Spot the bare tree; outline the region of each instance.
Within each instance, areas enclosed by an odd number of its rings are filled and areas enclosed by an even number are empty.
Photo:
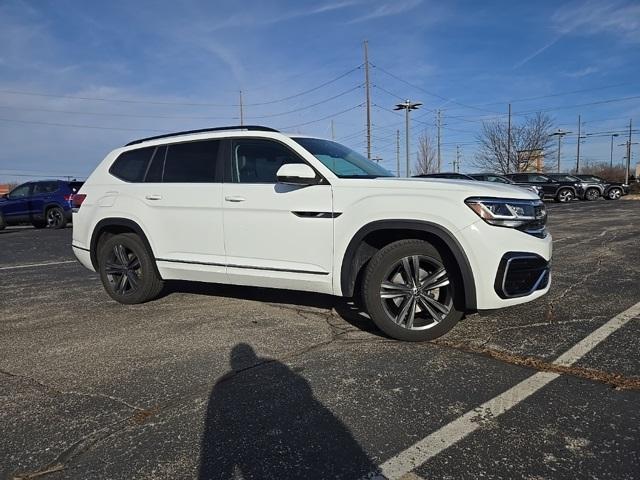
[[[508,127],[506,122],[499,120],[483,122],[481,132],[477,138],[480,144],[480,148],[473,161],[473,165],[483,170],[503,173],[527,171],[536,166],[536,162],[543,156],[550,157],[553,153],[553,138],[551,137],[553,122],[550,116],[543,113],[537,113],[534,117],[528,117],[519,124],[512,124],[511,133],[511,148],[510,155],[508,155]]]
[[[414,170],[418,175],[423,174],[433,173],[437,171],[437,158],[435,145],[428,132],[424,130],[418,139],[418,144],[417,159],[414,168]]]
[[[596,163],[587,161],[580,167],[580,173],[585,174],[595,175],[605,179],[608,181],[615,181],[617,182],[624,181],[625,177],[625,167],[621,165],[610,166],[608,162],[602,162]]]

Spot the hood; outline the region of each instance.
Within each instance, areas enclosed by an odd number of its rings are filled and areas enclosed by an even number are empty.
[[[489,197],[523,199],[539,199],[538,195],[520,186],[470,180],[460,180],[433,178],[412,178],[381,177],[373,179],[342,179],[345,186],[349,185],[368,188],[416,189],[424,189],[430,192],[444,195],[449,194],[468,197]]]

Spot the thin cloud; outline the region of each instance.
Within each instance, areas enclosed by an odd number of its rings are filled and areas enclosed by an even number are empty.
[[[513,68],[514,70],[519,68],[538,56],[554,45],[563,37],[563,35],[559,35],[550,42],[546,44],[531,54],[521,60],[515,64]]]
[[[347,24],[353,24],[394,15],[406,12],[413,9],[422,3],[422,0],[407,0],[409,1],[380,5],[367,14],[350,20]]]
[[[564,75],[571,78],[579,78],[588,76],[595,73],[599,72],[599,69],[593,66],[589,66],[582,69],[571,72],[565,72]]]

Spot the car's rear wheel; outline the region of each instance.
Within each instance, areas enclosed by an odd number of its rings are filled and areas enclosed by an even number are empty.
[[[362,287],[366,309],[374,323],[389,336],[403,341],[424,341],[437,338],[449,331],[462,318],[463,312],[457,308],[459,304],[457,295],[462,294],[462,286],[451,264],[445,261],[434,246],[425,241],[409,239],[391,243],[377,252],[367,266]]]
[[[574,194],[572,190],[569,188],[563,188],[558,191],[558,192],[556,196],[556,201],[562,203],[570,202],[574,198]]]
[[[591,188],[587,189],[584,195],[584,199],[588,201],[593,201],[597,200],[600,196],[600,191],[596,188]]]
[[[607,193],[605,198],[609,200],[618,200],[622,195],[622,189],[618,188],[611,188]]]
[[[56,229],[60,229],[66,227],[67,221],[63,209],[59,207],[50,207],[45,214],[45,218],[46,224],[49,228]]]
[[[115,235],[109,238],[102,244],[98,253],[98,263],[101,280],[108,294],[115,300],[124,304],[133,304],[142,303],[157,297],[163,287],[163,282],[158,273],[154,264],[154,259],[138,236],[133,233],[124,233]]]

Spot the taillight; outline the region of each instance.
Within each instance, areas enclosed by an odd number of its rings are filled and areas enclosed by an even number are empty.
[[[75,212],[76,211],[80,208],[86,197],[86,194],[73,194],[75,195],[71,195],[72,204],[72,208]]]
[[[63,196],[64,200],[68,202],[72,201],[73,197],[73,194],[68,194]]]

